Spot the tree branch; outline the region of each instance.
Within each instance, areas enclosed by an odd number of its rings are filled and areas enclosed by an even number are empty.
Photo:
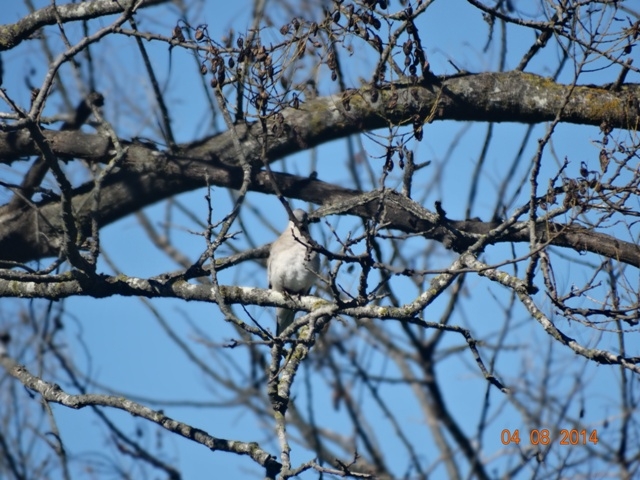
[[[438,106],[438,119],[541,122],[554,118],[558,102],[570,87],[530,74],[512,73],[465,75],[442,79],[440,86],[395,84],[380,92],[378,102],[372,103],[368,87],[348,92],[348,111],[343,95],[314,99],[297,109],[287,108],[281,113],[287,126],[283,134],[270,139],[266,158],[271,161],[322,143],[351,134],[409,121],[417,115],[423,118]],[[239,189],[244,174],[237,161],[238,153],[233,141],[236,134],[240,138],[243,158],[256,159],[262,156],[260,139],[263,134],[259,124],[235,126],[237,130],[179,146],[175,154],[159,151],[153,145],[129,142],[119,171],[106,178],[102,187],[101,204],[95,216],[101,227],[162,199],[205,186],[205,177],[213,185]],[[23,262],[39,258],[58,255],[60,224],[58,199],[48,199],[40,203],[16,209],[0,207],[0,255],[2,259]],[[626,85],[618,93],[596,87],[576,87],[564,110],[563,121],[599,125],[605,120],[609,126],[624,128],[640,123],[640,112],[630,98],[640,94],[640,85]],[[636,245],[574,226],[552,225],[549,234],[541,224],[541,234],[547,234],[551,244],[602,254],[640,267],[640,248]],[[73,132],[44,131],[45,138],[55,154],[64,158],[80,157],[92,161],[108,161],[114,152],[110,140],[104,136]],[[321,204],[356,198],[361,192],[340,188],[321,181],[280,174],[275,176],[282,195]],[[39,153],[36,143],[26,130],[0,133],[0,158],[14,159]],[[74,190],[74,208],[81,233],[85,238],[90,235],[89,197],[93,186],[90,182]],[[394,223],[390,227],[409,232],[430,231],[424,237],[439,239],[446,233],[430,224],[414,225],[415,219],[398,210],[400,221],[389,215]],[[492,223],[466,220],[451,223],[452,227],[464,233],[482,235],[492,228]],[[265,172],[256,172],[249,190],[273,194],[276,190]],[[516,228],[501,241],[526,241],[526,233]],[[370,215],[372,211],[359,209],[352,213]],[[398,102],[395,106],[388,105],[391,97]]]
[[[95,0],[63,5],[50,5],[26,15],[14,24],[0,25],[0,51],[12,49],[35,33],[39,29],[47,25],[53,25],[60,21],[64,23],[95,18],[126,11],[135,0],[122,0],[118,1],[108,0]],[[141,8],[167,2],[169,0],[142,0]]]
[[[219,451],[230,452],[242,455],[247,455],[270,472],[279,472],[281,466],[272,455],[265,451],[255,442],[244,442],[219,438],[213,436],[202,430],[170,418],[160,411],[156,411],[120,396],[116,396],[96,394],[83,394],[73,395],[66,392],[57,384],[47,382],[29,372],[26,367],[17,363],[10,357],[4,353],[0,352],[0,363],[10,375],[17,379],[27,388],[40,394],[46,401],[60,404],[73,409],[81,409],[88,406],[100,406],[109,407],[125,411],[131,414],[148,420],[172,432],[205,446],[213,451]]]

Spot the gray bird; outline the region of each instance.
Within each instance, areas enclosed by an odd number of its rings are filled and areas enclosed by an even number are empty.
[[[272,243],[268,263],[268,276],[269,288],[284,293],[300,295],[308,293],[316,278],[319,267],[319,255],[309,247],[300,231],[293,221],[289,221],[288,225],[279,238]],[[277,308],[277,324],[276,335],[278,335],[293,322],[295,312],[285,308]],[[306,211],[296,208],[292,213],[299,223],[303,231],[308,233],[308,217]]]

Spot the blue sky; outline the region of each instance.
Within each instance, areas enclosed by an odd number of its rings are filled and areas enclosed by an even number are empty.
[[[115,297],[106,299],[72,298],[65,300],[65,329],[69,352],[80,365],[89,367],[97,383],[140,398],[221,402],[228,399],[204,379],[182,352],[177,349],[140,299]],[[461,135],[439,182],[431,186],[434,169],[426,168],[416,176],[415,187],[428,209],[439,199],[451,218],[463,218],[467,207],[468,183],[486,133],[487,124],[465,125],[453,122],[436,122],[425,126],[425,139],[415,147],[417,161],[442,161],[455,136]],[[449,59],[460,68],[473,72],[496,69],[499,60],[495,45],[486,53],[482,51],[488,30],[479,13],[462,0],[436,1],[419,24],[431,67],[436,74],[455,73]],[[148,104],[151,94],[135,42],[126,37],[116,37],[95,48],[96,64],[107,65],[115,54],[121,60],[121,70],[103,68],[99,86],[107,101],[105,112],[128,137],[152,131],[156,116],[135,110]],[[176,48],[170,54],[165,44],[150,41],[146,45],[165,89],[177,140],[182,143],[207,134],[208,107],[201,97],[195,63],[190,53]],[[197,341],[199,329],[219,344],[238,337],[214,305],[154,299],[153,304],[180,338],[189,343],[202,360],[217,368],[220,353]],[[180,268],[155,249],[133,215],[103,229],[101,241],[110,259],[127,275],[146,277]],[[445,389],[446,403],[468,435],[474,435],[486,386],[468,351],[442,360],[437,368]],[[219,437],[258,442],[275,454],[279,450],[275,439],[254,416],[237,407],[208,409],[156,406],[172,417]],[[225,478],[241,475],[258,478],[262,472],[247,458],[207,451],[205,447],[172,435],[162,436],[168,460],[174,460],[186,480],[202,478],[204,472]],[[495,190],[506,174],[505,168],[517,154],[527,126],[501,123],[495,127],[472,216],[488,219],[495,206]],[[472,327],[478,337],[494,339],[502,323],[501,313],[509,292],[474,276],[466,285],[471,299],[462,303],[454,322]],[[596,127],[560,125],[552,143],[554,155],[546,154],[542,178],[552,177],[558,166],[557,159],[570,158],[569,170],[575,176],[582,160],[596,168],[600,147],[593,142],[601,135]],[[29,93],[24,78],[37,85],[46,73],[39,42],[31,41],[3,55],[6,93],[26,105]],[[72,411],[59,406],[54,408],[67,450],[98,458],[106,443],[95,432],[102,429],[89,411]],[[352,187],[343,165],[348,161],[344,139],[286,158],[287,165],[302,174],[309,173],[315,154],[319,179]],[[206,24],[212,38],[219,38],[231,28],[244,33],[250,23],[251,2],[242,0],[233,2],[204,2],[201,11],[194,7],[192,24]],[[437,454],[423,414],[408,388],[385,388],[380,393],[394,406],[421,454],[433,462]],[[274,197],[250,192],[246,203],[259,206],[259,215],[268,217],[266,223],[246,209],[242,215],[249,232],[240,232],[233,246],[247,249],[246,234],[260,245],[272,241],[276,235],[265,223],[283,228],[287,215]],[[586,425],[616,411],[607,392],[615,388],[617,379],[608,368],[591,369],[583,396],[588,404]],[[502,416],[485,435],[485,453],[490,458],[510,449],[500,444],[501,429],[525,428],[518,413],[494,389],[490,413]],[[177,214],[170,218],[174,243],[194,260],[206,249],[203,238],[193,233],[197,228],[187,217]],[[389,458],[396,458],[400,476],[406,453],[395,445],[395,434],[365,391],[359,393],[366,412],[381,419],[375,425],[382,439],[389,439],[384,449]],[[178,18],[176,9],[170,6],[140,12],[138,27],[169,35]],[[532,348],[530,358],[509,350],[501,353],[500,372],[505,376],[540,367],[544,354]],[[222,272],[221,283],[266,288],[265,269],[256,264]],[[328,403],[331,393],[322,382],[317,382],[314,403],[327,427],[345,429],[344,412],[335,412]],[[510,338],[510,342],[546,347],[547,335],[522,310],[511,322],[532,324]],[[157,441],[155,426],[120,412],[107,413],[127,432],[144,431],[141,443],[153,446]],[[534,38],[519,31],[508,36],[507,70],[515,66]],[[347,82],[357,87],[360,76],[369,76],[373,60],[356,51],[345,69]],[[181,195],[179,199],[198,219],[206,221],[204,190]],[[572,389],[573,376],[583,368],[585,360],[564,354],[557,361],[567,363],[566,385],[554,386],[554,392]],[[555,272],[561,283],[579,282],[586,274],[581,265],[566,263],[567,270]],[[435,249],[438,254],[415,267],[433,269],[446,268],[454,257],[442,249]],[[216,187],[212,193],[217,219],[230,210],[230,194]],[[394,366],[372,350],[370,368],[380,374],[393,372]],[[560,319],[558,324],[586,343],[597,341],[597,333],[574,328]],[[21,2],[14,2],[2,13],[2,23],[13,22],[25,13]],[[514,179],[526,178],[536,142],[530,142]],[[247,308],[257,321],[271,328],[274,318],[271,309]],[[425,311],[425,320],[437,321],[448,299],[445,295]],[[359,226],[353,219],[329,218],[331,223],[341,235]],[[555,66],[558,61],[543,54],[530,67],[539,74],[551,74],[545,62]],[[164,204],[145,208],[145,212],[156,225],[166,221]],[[400,280],[395,289],[410,299],[419,293],[411,282]],[[370,164],[379,172],[382,162],[374,158],[380,152],[365,139]],[[314,456],[294,444],[293,462],[309,461]],[[608,71],[586,76],[584,81],[601,83],[613,80]],[[1,169],[3,179],[20,178],[24,166]],[[223,352],[241,365],[248,360],[242,348]],[[488,262],[505,258],[503,246],[487,249]],[[311,227],[314,238],[332,238],[322,223]],[[79,25],[69,24],[67,32],[76,42],[82,33]],[[453,349],[462,346],[462,338],[448,335],[445,343]],[[58,94],[51,99],[48,114],[58,111],[62,102]],[[417,257],[425,247],[421,238],[409,242]],[[306,402],[302,382],[295,388],[301,408]],[[547,125],[535,126],[532,138],[543,137]],[[3,300],[5,313],[24,303]],[[398,168],[386,184],[395,187],[400,181]],[[122,89],[129,93],[130,103],[116,101]],[[87,356],[76,339],[80,334],[91,355]],[[81,167],[71,171],[79,182],[84,173]],[[560,81],[570,81],[571,71],[562,73]],[[34,1],[36,7],[48,5],[49,1]],[[336,85],[322,84],[328,94]],[[112,19],[102,19],[97,24],[104,26]],[[279,170],[283,165],[277,161],[272,168]],[[517,203],[526,199],[527,187]],[[335,239],[327,247],[337,250]],[[542,421],[554,421],[552,413]]]

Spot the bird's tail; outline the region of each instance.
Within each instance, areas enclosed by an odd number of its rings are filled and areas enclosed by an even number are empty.
[[[295,312],[292,310],[284,308],[277,308],[277,322],[276,335],[279,336],[282,331],[283,331],[293,323]]]

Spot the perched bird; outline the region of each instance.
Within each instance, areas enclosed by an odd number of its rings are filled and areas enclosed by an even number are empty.
[[[282,234],[271,245],[267,268],[269,288],[283,293],[300,295],[308,293],[316,278],[319,267],[319,255],[309,247],[303,235],[293,221],[289,221],[288,225]],[[278,335],[293,322],[295,312],[285,308],[277,308],[277,324],[276,335]],[[306,211],[296,208],[292,213],[300,225],[300,229],[308,234],[308,217]]]

